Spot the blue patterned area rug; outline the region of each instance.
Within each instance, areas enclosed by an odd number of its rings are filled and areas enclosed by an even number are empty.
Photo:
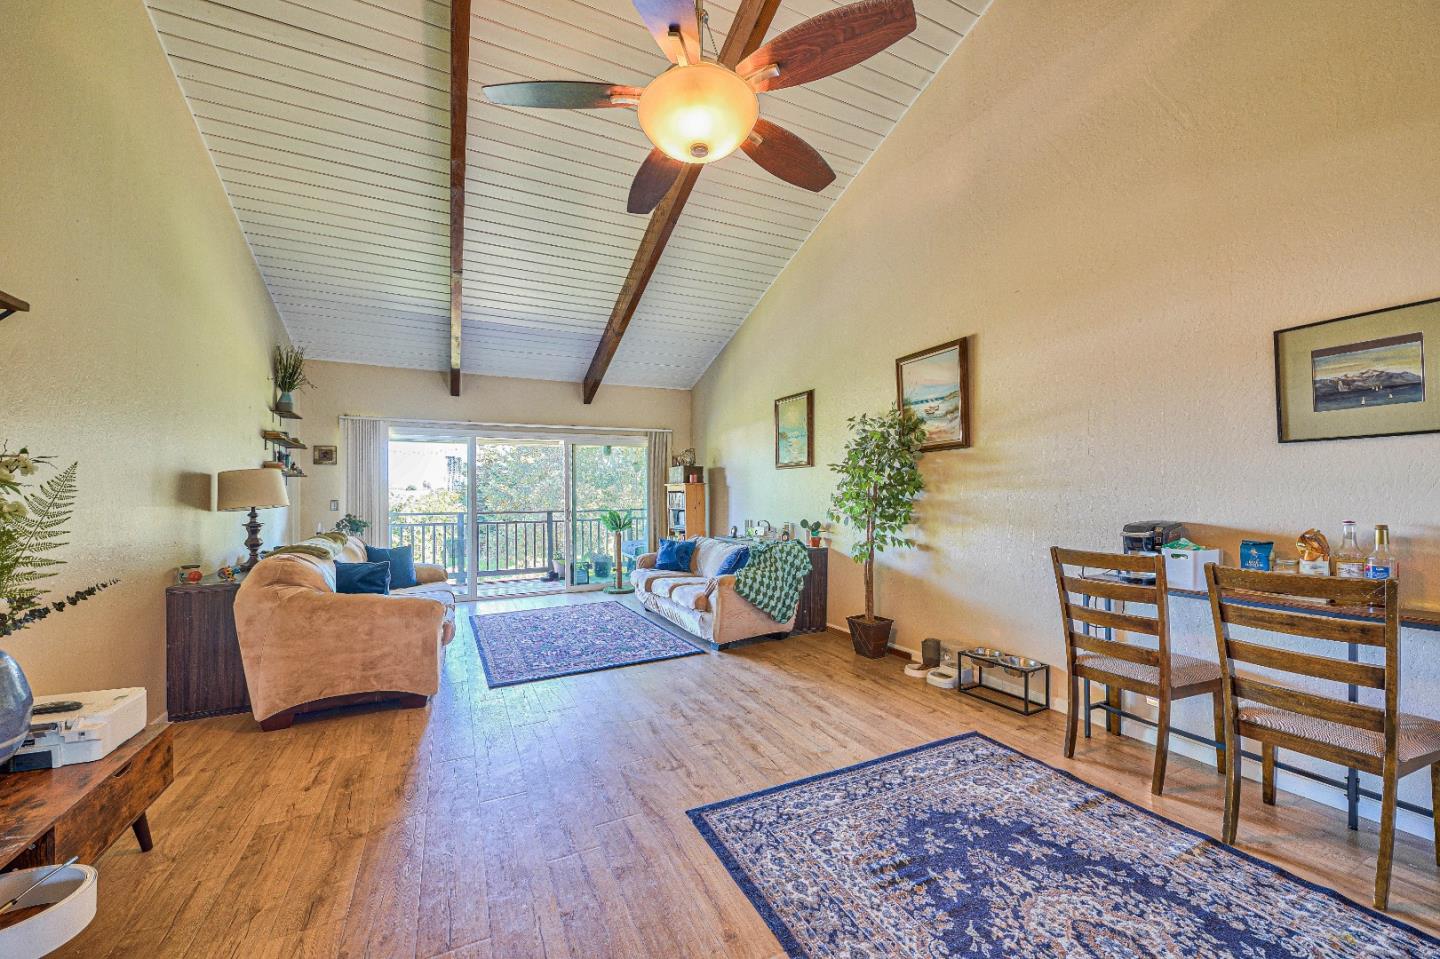
[[[1121,957],[1440,957],[1440,941],[1126,801],[973,732],[800,781],[692,810],[689,815],[792,958],[827,959]]]
[[[494,688],[699,654],[700,649],[619,602],[607,601],[474,616],[470,617],[488,686]]]

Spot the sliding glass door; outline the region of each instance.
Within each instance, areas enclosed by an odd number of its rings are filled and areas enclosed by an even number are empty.
[[[391,546],[411,545],[416,561],[445,566],[450,583],[469,596],[473,594],[470,559],[472,548],[468,532],[472,449],[471,438],[441,435],[406,434],[392,435],[389,445],[389,517]]]
[[[393,428],[390,444],[390,545],[412,545],[417,561],[443,565],[462,599],[523,595],[562,589],[598,589],[615,581],[615,542],[603,519],[610,510],[630,518],[631,527],[622,533],[621,574],[627,576],[648,540],[647,448],[645,438],[627,434],[608,436],[480,429],[465,431]]]
[[[598,588],[616,583],[614,534],[605,527],[605,516],[612,511],[630,519],[631,527],[621,533],[622,547],[619,567],[622,577],[626,577],[648,541],[647,527],[648,513],[646,450],[645,444],[626,437],[629,442],[589,443],[568,443],[571,468],[571,585]]]

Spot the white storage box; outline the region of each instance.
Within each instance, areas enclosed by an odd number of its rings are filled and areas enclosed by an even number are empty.
[[[1165,560],[1167,583],[1170,588],[1203,592],[1207,589],[1204,570],[1207,563],[1221,564],[1222,560],[1222,551],[1217,549],[1203,549],[1201,550],[1162,550]]]

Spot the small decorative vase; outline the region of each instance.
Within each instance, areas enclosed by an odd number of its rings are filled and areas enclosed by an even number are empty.
[[[294,411],[294,402],[292,393],[288,392],[282,392],[276,402],[274,407],[277,412],[290,413]]]
[[[29,730],[33,704],[33,695],[27,680],[17,661],[4,651],[0,649],[0,763],[7,761],[21,746]]]

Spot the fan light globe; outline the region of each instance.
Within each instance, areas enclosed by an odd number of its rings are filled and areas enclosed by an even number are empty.
[[[685,163],[708,163],[727,156],[740,146],[750,134],[759,115],[758,98],[750,86],[733,71],[715,63],[703,62],[692,65],[673,67],[651,82],[640,97],[637,110],[639,124],[652,143],[668,156]]]

